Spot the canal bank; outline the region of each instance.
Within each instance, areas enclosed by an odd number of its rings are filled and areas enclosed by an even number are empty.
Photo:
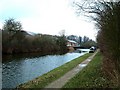
[[[86,59],[92,54],[88,53],[71,61],[53,70],[37,78],[33,80],[28,82],[29,83],[22,84],[16,88],[43,88],[47,85],[59,78],[64,75],[64,74],[72,69],[80,63]]]
[[[114,90],[119,90],[119,88],[118,84],[115,84],[118,82],[113,82],[113,80],[108,78],[105,74],[102,67],[103,66],[102,63],[103,65],[102,59],[103,57],[101,53],[99,51],[95,56],[89,64],[88,62],[88,65],[81,71],[71,79],[63,86],[61,90],[73,88],[82,88],[80,89],[84,88],[88,89],[89,88],[94,89],[92,88],[100,89],[98,88],[102,89],[106,89],[104,88],[112,90],[116,89]]]
[[[35,57],[19,58],[15,59],[17,58],[11,58],[13,59],[7,62],[3,62],[2,65],[2,72],[3,70],[2,75],[3,76],[2,79],[3,79],[2,82],[2,88],[14,88],[19,85],[30,81],[31,80],[32,80],[38,77],[43,75],[43,74],[47,73],[52,70],[58,67],[59,67],[64,64],[71,61],[76,58],[82,56],[88,52],[80,53],[76,53],[72,52],[74,53],[69,53],[62,55],[53,55],[39,56]]]
[[[85,67],[86,67],[89,62],[91,61],[98,51],[97,51],[92,55],[90,56],[82,62],[75,67],[69,71],[64,75],[50,84],[44,88],[61,88],[71,79],[79,72]]]

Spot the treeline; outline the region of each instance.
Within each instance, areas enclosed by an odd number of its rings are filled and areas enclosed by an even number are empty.
[[[104,57],[103,58],[103,69],[106,75],[110,80],[114,80],[114,84],[115,82],[116,86],[120,86],[120,2],[103,2],[105,3],[100,3],[100,5],[101,5],[103,9],[102,11],[98,10],[98,12],[96,9],[96,15],[99,17],[97,18],[96,19],[98,23],[97,22],[97,26],[99,29],[99,33],[98,31],[97,39],[100,50]]]
[[[79,36],[79,37],[75,35],[70,35],[66,37],[68,38],[66,39],[75,41],[79,44],[77,45],[80,46],[84,48],[91,48],[93,46],[97,47],[97,43],[88,37],[86,36],[83,37]]]
[[[84,35],[83,40],[80,45],[82,46],[80,47],[91,48],[93,46],[97,48],[97,43],[91,39],[88,38],[90,37],[85,36]]]
[[[32,35],[27,33],[26,31],[22,30],[22,26],[20,22],[18,22],[13,19],[8,19],[10,20],[6,20],[2,29],[2,52],[3,54],[7,54],[24,53],[40,53],[41,55],[52,54],[63,54],[67,52],[67,48],[65,36],[64,35],[58,36],[47,35],[39,34]]]
[[[89,1],[85,1],[85,2],[81,4],[80,2],[76,2],[75,5],[79,8],[76,10],[81,10],[78,12],[82,12],[89,16],[95,23],[96,27],[98,31],[97,38],[97,42],[102,55],[103,55],[103,63],[102,69],[104,73],[104,75],[110,80],[108,81],[112,81],[114,85],[115,86],[119,87],[120,85],[120,1],[116,1],[118,0],[112,2],[108,1],[108,2],[104,0],[97,0],[96,2],[93,0]]]

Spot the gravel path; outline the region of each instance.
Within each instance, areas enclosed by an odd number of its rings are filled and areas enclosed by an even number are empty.
[[[74,68],[61,77],[58,79],[54,81],[43,89],[45,90],[47,88],[59,88],[57,89],[61,88],[73,77],[86,66],[87,66],[87,64],[91,61],[98,51],[98,49],[96,52],[85,60]]]

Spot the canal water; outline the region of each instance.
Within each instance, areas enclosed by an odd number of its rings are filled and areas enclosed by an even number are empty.
[[[11,61],[2,63],[2,88],[14,88],[19,85],[23,83],[27,82],[38,77],[39,76],[40,76],[58,67],[76,58],[83,55],[88,52],[83,52],[85,53],[69,53],[62,55],[50,55],[37,57],[31,58],[23,58],[19,60],[14,59]]]

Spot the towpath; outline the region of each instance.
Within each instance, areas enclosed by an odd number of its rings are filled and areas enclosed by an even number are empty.
[[[97,50],[94,54],[89,57],[81,63],[79,64],[74,68],[61,77],[58,79],[54,81],[44,88],[44,90],[47,88],[59,88],[57,89],[61,88],[72,78],[80,71],[86,66],[87,66],[87,65],[93,58],[97,53],[99,51]]]

